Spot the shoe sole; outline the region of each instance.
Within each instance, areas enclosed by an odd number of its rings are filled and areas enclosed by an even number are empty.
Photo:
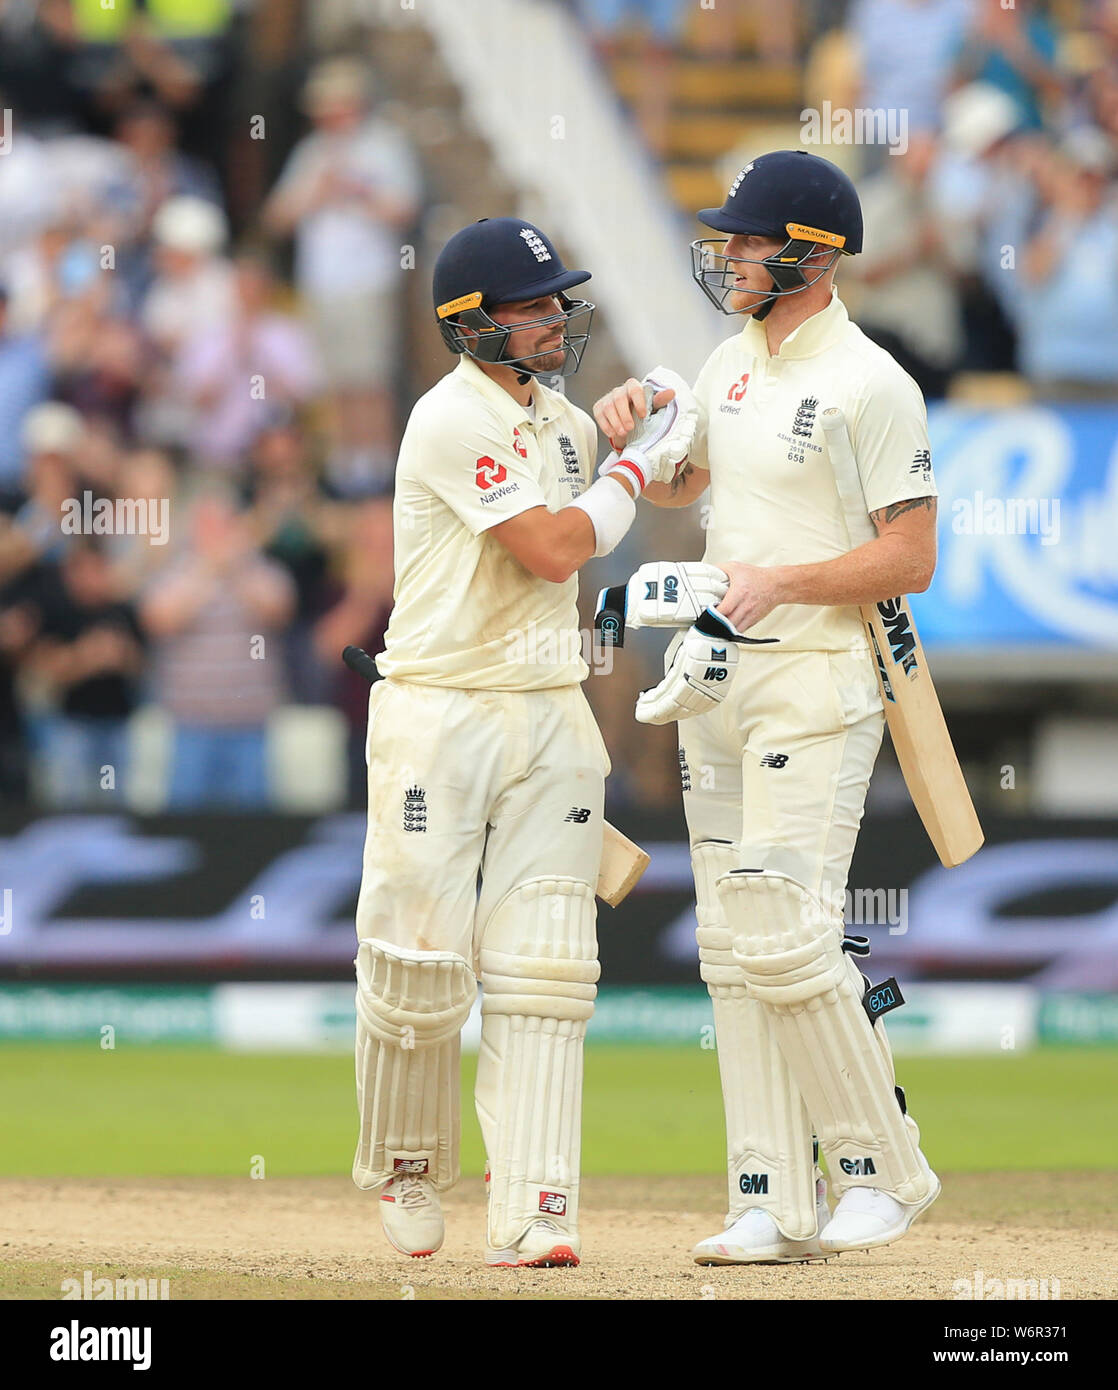
[[[502,1259],[486,1259],[486,1265],[492,1268],[548,1268],[577,1267],[580,1263],[580,1259],[568,1245],[558,1245],[546,1254],[530,1260]]]
[[[415,1258],[428,1258],[442,1248],[443,1240],[430,1249],[420,1250],[411,1250],[403,1247],[396,1242],[386,1228],[382,1224],[382,1230],[388,1243],[399,1253],[405,1256]]]
[[[832,1242],[821,1239],[820,1244],[829,1254],[874,1249],[890,1244],[904,1236],[915,1222],[932,1204],[940,1194],[943,1187],[934,1173],[935,1187],[926,1198],[911,1211],[903,1225],[890,1229],[876,1237],[867,1240]]]
[[[763,1251],[739,1255],[700,1254],[691,1253],[695,1263],[702,1266],[718,1266],[752,1264],[780,1264],[825,1262],[840,1252],[834,1251],[820,1251],[816,1252],[793,1254],[783,1254],[773,1251]]]

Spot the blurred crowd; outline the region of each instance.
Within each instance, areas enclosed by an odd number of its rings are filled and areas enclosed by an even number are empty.
[[[1113,399],[1118,389],[1118,0],[783,0],[778,6],[746,0],[701,6],[686,0],[568,0],[588,27],[606,69],[619,78],[626,57],[635,65],[634,116],[654,152],[687,163],[672,140],[673,122],[719,113],[696,97],[705,70],[715,78],[737,63],[747,139],[720,167],[726,176],[761,150],[797,141],[779,110],[767,122],[753,111],[762,97],[749,95],[759,70],[788,72],[789,88],[802,93],[800,140],[843,166],[859,184],[866,219],[865,253],[842,265],[841,288],[862,327],[894,354],[933,400],[946,394],[959,373],[1016,373],[1038,393],[1066,398]],[[856,113],[848,134],[836,126],[842,112]]]
[[[345,729],[352,804],[362,802],[366,685],[337,661],[347,642],[378,650],[391,605],[391,486],[402,408],[414,393],[401,371],[401,248],[414,242],[427,197],[417,153],[378,99],[369,63],[357,56],[318,57],[290,42],[291,116],[259,131],[236,95],[255,80],[245,17],[265,14],[264,34],[299,14],[308,27],[361,8],[355,0],[86,0],[0,0],[0,800],[72,807],[104,804],[106,789],[127,791],[137,710],[161,710],[169,732],[166,801],[171,808],[274,805],[268,756],[271,717],[292,702],[336,708]],[[867,220],[866,254],[843,264],[842,286],[864,328],[895,354],[935,398],[963,373],[1019,373],[1043,392],[1113,398],[1118,379],[1118,0],[781,0],[717,0],[558,0],[576,13],[605,64],[636,54],[644,79],[639,116],[655,152],[674,115],[672,72],[688,61],[790,70],[806,105],[905,111],[904,152],[873,144],[819,146],[858,179]],[[661,760],[619,757],[619,784],[656,765],[631,792],[638,800],[673,800],[670,748]],[[633,735],[629,708],[616,682],[597,703],[614,747]]]
[[[892,351],[932,398],[945,395],[957,373],[1020,372],[1036,393],[1052,398],[1112,399],[1118,397],[1118,2],[1101,0],[1047,7],[1025,0],[1006,6],[999,0],[853,0],[846,22],[858,76],[858,104],[871,109],[900,104],[908,113],[907,147],[898,155],[871,149],[860,183],[866,222],[866,252],[844,268],[844,279],[858,284],[857,315],[862,326]]]
[[[379,114],[367,62],[343,55],[307,64],[300,92],[304,133],[269,157],[277,172],[264,198],[233,238],[230,91],[244,64],[244,31],[227,0],[10,1],[0,4],[0,576],[0,799],[71,808],[105,803],[105,790],[128,790],[132,716],[141,705],[162,709],[170,729],[165,803],[171,808],[272,805],[268,721],[288,701],[334,705],[344,716],[354,800],[362,796],[366,684],[338,661],[346,642],[378,649],[392,600],[391,489],[396,447],[400,250],[423,207],[421,167],[400,128]]]

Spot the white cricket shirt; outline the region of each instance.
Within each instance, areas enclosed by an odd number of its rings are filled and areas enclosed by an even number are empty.
[[[845,414],[869,512],[909,498],[937,495],[932,472],[924,400],[912,378],[852,322],[836,293],[828,306],[796,328],[773,356],[768,352],[764,324],[748,318],[741,332],[718,347],[705,364],[695,385],[701,419],[689,460],[711,472],[705,561],[729,560],[762,566],[810,564],[836,558],[851,549],[820,419],[823,409],[837,405]],[[751,637],[778,637],[781,645],[768,650],[864,650],[866,642],[857,607],[781,605],[748,631]]]
[[[534,576],[488,530],[538,505],[556,511],[588,488],[596,459],[597,430],[591,417],[536,380],[532,388],[534,410],[525,409],[463,354],[457,366],[417,402],[408,421],[398,460],[394,506],[395,602],[378,668],[385,676],[432,685],[499,691],[547,689],[581,682],[588,674],[578,630],[577,575],[558,585]]]

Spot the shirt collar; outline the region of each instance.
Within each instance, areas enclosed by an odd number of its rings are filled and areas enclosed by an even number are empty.
[[[518,403],[508,392],[484,372],[468,354],[462,353],[456,370],[466,382],[495,407],[500,415],[512,426],[526,425],[536,428],[557,419],[564,398],[537,380],[533,381],[532,396],[535,407],[534,419],[529,414],[527,408]]]
[[[836,288],[832,287],[832,298],[828,305],[796,327],[783,342],[775,357],[781,360],[800,359],[815,356],[835,344],[840,338],[849,321],[845,306],[838,297]],[[751,317],[741,331],[746,344],[758,357],[769,357],[765,325]]]

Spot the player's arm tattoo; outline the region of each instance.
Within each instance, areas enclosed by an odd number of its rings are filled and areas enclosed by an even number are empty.
[[[878,528],[889,524],[901,515],[909,511],[919,508],[930,510],[934,507],[936,499],[930,496],[926,496],[897,502],[870,514],[872,520]]]
[[[681,488],[685,485],[688,479],[695,471],[694,466],[687,460],[673,479],[670,485],[671,492],[673,496],[677,494]]]

